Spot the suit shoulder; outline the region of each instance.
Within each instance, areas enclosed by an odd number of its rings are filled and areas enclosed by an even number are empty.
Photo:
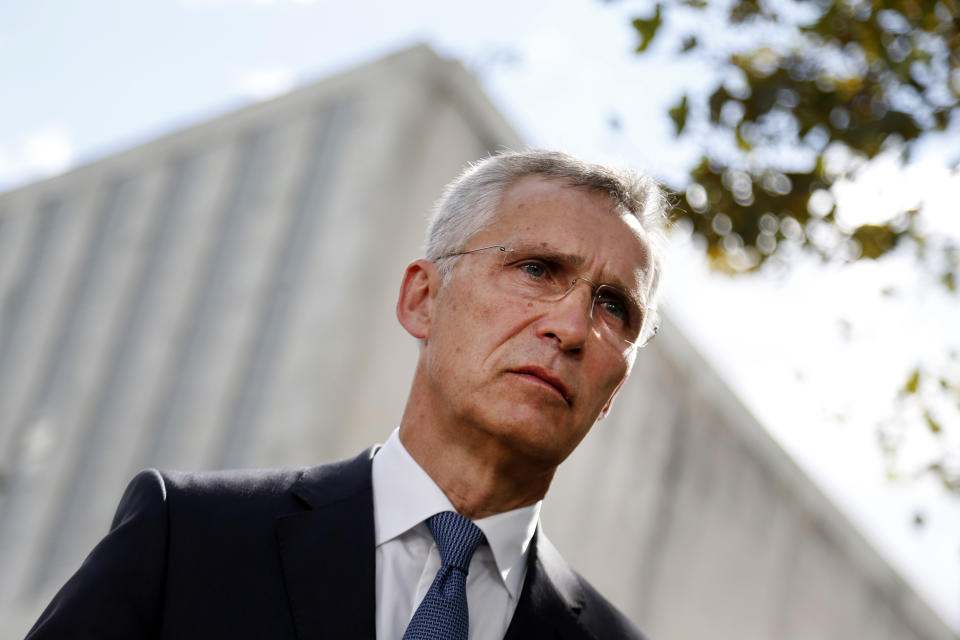
[[[584,606],[579,620],[600,638],[620,638],[634,640],[648,640],[646,636],[622,613],[584,578],[578,573],[574,571],[582,589],[584,601]]]
[[[567,606],[577,611],[577,622],[586,637],[601,639],[612,638],[632,640],[648,640],[637,627],[575,570],[569,565],[549,539],[538,528],[536,546],[538,561],[537,565],[542,568],[553,587]]]
[[[232,513],[239,514],[252,511],[288,511],[298,506],[289,489],[306,470],[298,468],[284,469],[231,470],[194,472],[147,470],[138,475],[130,485],[129,491],[147,480],[159,484],[167,508],[173,513],[191,512],[220,518]]]
[[[255,499],[269,499],[280,496],[288,496],[292,489],[297,493],[306,492],[315,487],[327,493],[336,494],[339,488],[345,485],[349,491],[356,484],[363,485],[368,484],[373,447],[354,458],[321,464],[316,466],[264,469],[241,469],[193,472],[149,469],[141,473],[132,484],[143,477],[158,481],[163,487],[164,492],[202,500],[208,497],[214,497],[218,500],[234,498],[246,500]]]
[[[280,494],[286,492],[307,469],[303,468],[283,468],[281,469],[245,469],[191,472],[167,470],[148,470],[140,474],[154,474],[159,477],[168,490],[184,494],[201,496],[210,494],[220,496],[235,494],[241,496]]]

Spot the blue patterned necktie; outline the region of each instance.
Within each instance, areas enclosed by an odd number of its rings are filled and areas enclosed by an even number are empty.
[[[413,616],[403,636],[403,640],[468,640],[468,615],[466,595],[466,578],[471,558],[475,550],[485,540],[482,531],[468,519],[457,513],[448,511],[434,515],[426,521],[436,543],[440,554],[442,565],[430,587]]]

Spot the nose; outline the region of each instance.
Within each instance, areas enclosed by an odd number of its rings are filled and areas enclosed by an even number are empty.
[[[543,303],[549,306],[539,322],[538,334],[542,336],[556,341],[562,351],[577,353],[582,348],[590,332],[592,303],[594,287],[589,280],[577,278],[558,300]],[[577,287],[582,282],[588,286]]]

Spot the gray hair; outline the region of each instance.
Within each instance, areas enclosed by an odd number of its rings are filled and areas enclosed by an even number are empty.
[[[641,345],[655,334],[658,323],[657,302],[662,266],[662,248],[667,217],[668,201],[661,187],[649,176],[631,170],[614,168],[582,160],[564,152],[541,150],[530,150],[521,152],[502,152],[470,165],[456,178],[448,184],[434,208],[427,227],[425,243],[425,259],[437,263],[445,282],[455,262],[442,257],[463,250],[470,239],[493,221],[505,189],[521,178],[534,175],[557,181],[575,188],[583,188],[606,194],[610,197],[613,211],[630,213],[639,220],[644,231],[651,266],[646,291],[639,292],[647,312],[640,338]]]

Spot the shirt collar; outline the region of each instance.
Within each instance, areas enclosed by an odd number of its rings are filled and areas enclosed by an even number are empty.
[[[375,540],[378,547],[418,525],[436,513],[455,510],[448,498],[406,450],[399,438],[399,433],[396,428],[374,458],[372,474],[374,506]],[[542,500],[534,504],[473,521],[485,534],[501,578],[512,597],[518,597],[524,574],[525,562],[538,521]]]

